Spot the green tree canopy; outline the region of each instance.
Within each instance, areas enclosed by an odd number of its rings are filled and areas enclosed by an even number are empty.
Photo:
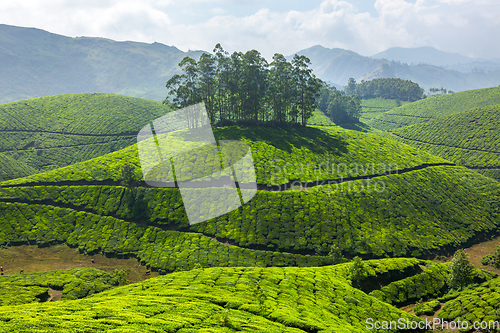
[[[310,68],[310,60],[304,56],[295,55],[290,63],[282,54],[275,54],[270,65],[257,50],[250,50],[245,53],[235,52],[230,56],[218,43],[214,49],[214,55],[204,53],[198,61],[186,56],[179,64],[184,73],[175,75],[165,83],[170,97],[163,102],[180,108],[201,102],[205,103],[212,125],[223,125],[235,123],[262,123],[266,122],[287,123],[297,123],[305,126],[314,111],[321,86],[322,81],[315,77]]]
[[[469,259],[467,255],[463,249],[458,249],[455,253],[453,258],[451,262],[451,271],[449,277],[449,284],[451,288],[456,289],[461,289],[469,284],[473,281],[474,267],[470,264]]]

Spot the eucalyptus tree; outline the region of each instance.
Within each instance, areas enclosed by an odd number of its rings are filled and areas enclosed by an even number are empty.
[[[173,95],[173,103],[180,107],[186,107],[201,102],[201,98],[198,86],[199,86],[199,73],[197,64],[195,60],[187,56],[179,63],[179,65],[185,73],[175,75],[167,81],[166,86],[169,92],[169,95]]]
[[[291,65],[282,54],[275,54],[271,63],[271,68],[269,72],[269,103],[273,111],[273,120],[279,122],[285,122],[290,120],[288,112],[291,107],[293,101],[295,86],[293,80],[293,69]]]
[[[242,119],[242,95],[241,88],[242,84],[243,62],[243,53],[239,52],[233,52],[231,56],[231,60],[230,64],[231,68],[229,75],[228,85],[230,110],[231,120],[237,121]]]
[[[295,85],[297,90],[296,93],[296,101],[302,125],[305,126],[316,106],[315,103],[317,97],[319,97],[319,93],[321,86],[321,80],[317,79],[312,72],[312,69],[308,68],[310,64],[310,59],[302,55],[295,54],[292,61]]]
[[[252,120],[256,122],[263,119],[264,114],[263,109],[268,85],[267,72],[268,63],[257,50],[250,50],[243,55],[242,82],[240,89],[240,96],[244,113],[244,119],[248,120]]]
[[[217,65],[215,71],[217,85],[216,92],[217,97],[216,100],[217,108],[219,112],[219,120],[223,121],[229,117],[229,97],[230,93],[229,88],[229,83],[231,71],[231,58],[229,57],[229,53],[225,51],[218,42],[213,51]]]
[[[215,77],[216,73],[216,69],[215,60],[213,56],[207,53],[203,53],[200,58],[197,64],[198,80],[198,86],[197,88],[200,94],[201,99],[205,104],[211,123],[215,123],[215,99],[216,81]]]

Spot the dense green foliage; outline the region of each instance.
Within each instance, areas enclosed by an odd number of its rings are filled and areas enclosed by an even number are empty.
[[[500,246],[497,246],[494,253],[493,254],[489,254],[483,257],[481,261],[482,264],[485,265],[489,265],[495,268],[500,269]]]
[[[426,264],[428,266],[423,266],[424,270],[420,273],[391,283],[381,288],[370,293],[370,295],[376,297],[382,301],[391,304],[403,304],[409,301],[416,301],[422,298],[427,298],[439,295],[446,286],[449,272],[448,264],[438,264],[430,262],[422,263],[422,265]]]
[[[64,242],[73,247],[78,247],[81,251],[89,253],[101,252],[113,255],[130,255],[135,256],[152,268],[165,272],[169,271],[191,269],[197,265],[204,267],[219,266],[318,266],[332,263],[331,258],[269,251],[256,251],[226,244],[198,233],[164,230],[158,227],[150,227],[125,221],[111,216],[117,202],[120,208],[117,214],[128,215],[130,207],[127,202],[120,202],[114,195],[112,187],[69,188],[65,190],[60,188],[41,187],[25,193],[43,192],[48,196],[62,190],[64,194],[59,198],[75,203],[75,209],[59,207],[57,203],[53,205],[0,202],[0,243],[4,245],[26,243],[43,245]],[[167,200],[164,207],[158,206],[154,209],[161,209],[163,218],[167,217],[172,207]],[[178,216],[185,221],[186,217],[182,207],[171,218]],[[84,211],[93,205],[97,206],[95,213]],[[36,202],[43,197],[33,195],[31,201]],[[84,193],[88,193],[83,198],[78,197]]]
[[[423,98],[424,90],[416,83],[409,80],[405,80],[397,78],[379,78],[367,81],[362,81],[357,85],[353,79],[350,79],[349,83],[346,88],[346,94],[353,95],[357,94],[362,99],[378,98],[411,101],[415,101]]]
[[[500,317],[498,313],[500,306],[500,278],[496,278],[483,283],[477,287],[466,289],[455,296],[458,296],[446,302],[439,313],[438,317],[445,320],[454,320],[467,321],[471,330],[474,322],[479,322],[500,321]],[[498,331],[498,326],[492,331]],[[485,332],[488,330],[481,330]]]
[[[473,108],[499,104],[500,102],[500,87],[488,88],[461,92],[428,98],[404,105],[385,113],[369,122],[369,125],[378,129],[387,130],[393,130],[400,127],[411,125],[428,121],[436,118],[454,115],[461,112],[469,110]]]
[[[57,331],[70,330],[74,332],[104,331],[137,332],[234,332],[238,331],[257,332],[287,332],[291,333],[310,332],[324,333],[343,332],[371,332],[366,327],[366,320],[370,318],[378,320],[396,321],[400,318],[416,321],[420,319],[353,288],[344,275],[348,264],[316,268],[223,268],[195,269],[191,271],[175,273],[107,291],[81,300],[0,308],[0,330],[7,331],[29,330],[34,332],[46,330]],[[375,272],[402,267],[413,263],[410,259],[370,261]]]
[[[386,112],[402,105],[408,104],[410,102],[403,101],[398,104],[398,100],[387,99],[379,98],[372,99],[361,99],[361,114],[360,121],[365,123],[372,119],[377,117]]]
[[[120,186],[84,185],[94,181],[116,180],[115,185],[119,185],[124,162],[137,166],[134,175],[141,179],[136,148],[132,147],[82,163],[22,179],[5,182],[0,192],[0,198],[5,204],[2,242],[9,243],[31,240],[46,243],[53,241],[66,241],[89,251],[108,251],[112,253],[137,253],[153,266],[167,270],[192,267],[195,263],[204,262],[203,266],[225,264],[221,248],[239,256],[231,265],[261,263],[268,265],[285,260],[272,258],[283,255],[272,251],[325,255],[311,259],[290,255],[289,262],[324,263],[332,245],[338,246],[344,254],[399,255],[422,255],[423,251],[458,245],[471,239],[478,233],[494,230],[498,224],[499,184],[464,168],[448,166],[429,167],[401,174],[390,174],[363,181],[353,181],[335,185],[307,184],[319,185],[307,191],[259,191],[252,200],[241,208],[210,221],[189,227],[178,189],[144,188],[128,188]],[[397,162],[397,169],[416,167],[423,164],[443,161],[386,138],[335,128],[307,128],[271,132],[259,127],[239,128],[219,128],[215,133],[219,139],[246,140],[252,147],[259,183],[281,184],[293,178],[311,182],[318,179],[312,169],[307,173],[298,173],[301,163],[321,163],[330,158],[337,163],[357,163],[363,166],[353,174],[321,174],[322,179],[337,179],[348,176],[361,175],[376,176],[378,165],[373,172],[371,164]],[[131,221],[174,229],[168,232],[152,227],[165,241],[164,247],[154,250],[141,238],[147,227],[125,222]],[[189,261],[179,262],[178,255],[158,256],[156,251],[169,253],[174,243],[171,238],[179,239],[183,247],[193,245],[186,253]],[[132,231],[127,234],[116,233],[115,237],[96,239],[106,229],[113,230],[115,222]],[[278,163],[295,163],[297,170],[287,168],[273,176],[273,162]],[[241,247],[225,246],[198,233],[234,243]],[[82,186],[58,186],[57,182],[80,181]],[[192,252],[216,255],[210,262]],[[51,182],[54,186],[29,186],[34,182]],[[257,259],[248,259],[256,253],[252,249],[263,250]],[[24,184],[28,186],[8,188],[9,184]],[[94,221],[101,221],[92,230]],[[73,227],[80,220],[81,227]],[[23,219],[33,216],[29,222]],[[128,237],[124,243],[121,237]]]
[[[266,265],[289,262],[326,263],[332,260],[325,257],[312,258],[278,253],[270,251],[328,254],[333,243],[345,253],[381,255],[415,255],[447,245],[454,246],[469,240],[479,233],[497,228],[500,184],[460,167],[429,167],[421,170],[376,178],[384,187],[384,191],[374,191],[374,183],[366,184],[364,189],[350,182],[338,186],[330,185],[317,186],[308,191],[259,192],[252,200],[241,208],[210,221],[189,226],[178,189],[138,188],[130,201],[131,190],[120,186],[49,186],[5,187],[0,190],[0,201],[5,201],[1,212],[3,221],[1,239],[3,244],[27,241],[43,243],[65,241],[88,251],[101,251],[115,253],[136,253],[151,265],[170,270],[193,266],[197,261],[205,266],[229,264],[221,249],[235,254],[234,265],[253,265],[256,261]],[[152,239],[161,239],[162,247],[152,247],[144,235],[148,228],[119,220],[127,220],[173,228],[181,231],[163,231],[156,227],[151,227]],[[180,242],[180,247],[189,246],[184,255],[178,253],[158,256],[157,252],[170,253],[176,242]],[[226,240],[241,247],[225,246],[198,233]],[[252,248],[268,249],[255,257]],[[176,259],[185,255],[190,259],[181,263]],[[205,259],[211,253],[215,259]],[[200,232],[192,234],[185,231]]]
[[[425,251],[467,242],[478,233],[496,229],[498,223],[499,184],[463,168],[448,166],[429,167],[409,172],[376,177],[370,180],[343,183],[338,185],[308,184],[319,185],[307,191],[258,191],[256,196],[241,208],[209,221],[189,227],[178,189],[144,188],[130,188],[119,186],[124,163],[129,162],[136,167],[134,174],[137,179],[141,179],[136,148],[132,147],[82,163],[22,179],[5,182],[0,194],[4,209],[1,213],[5,221],[0,238],[4,244],[30,241],[44,244],[56,241],[68,242],[89,252],[96,251],[137,255],[151,265],[167,271],[193,267],[197,262],[203,266],[290,263],[298,265],[328,263],[331,246],[336,245],[344,254],[397,255],[421,255]],[[362,175],[374,176],[378,171],[377,163],[397,163],[397,170],[443,161],[386,138],[330,127],[323,130],[310,127],[271,132],[259,127],[235,128],[219,128],[215,133],[219,139],[244,140],[251,144],[259,183],[282,184],[293,178],[313,182],[321,176],[323,180]],[[320,164],[329,158],[336,163],[358,163],[363,169],[334,174],[314,172],[312,166],[308,173],[299,170],[303,163]],[[143,236],[148,227],[124,221],[133,221],[150,226],[163,245],[154,249]],[[297,170],[289,168],[276,172],[276,164],[293,163]],[[84,184],[115,179],[114,186]],[[82,186],[59,186],[57,182],[80,181]],[[235,244],[240,247],[224,245],[201,234]],[[125,228],[111,237],[99,237],[117,228]],[[305,257],[285,253],[319,254],[325,257]],[[34,182],[51,182],[54,186],[29,186]],[[177,245],[187,251],[169,254]],[[226,253],[236,256],[229,264]],[[9,184],[28,184],[9,188]],[[162,231],[158,226],[175,230]],[[188,260],[178,260],[186,255]],[[251,249],[265,250],[258,253]],[[210,189],[204,189],[209,196]]]
[[[248,143],[251,147],[254,164],[256,168],[257,184],[280,185],[296,179],[302,182],[311,182],[377,174],[386,172],[391,173],[429,163],[442,163],[447,161],[393,140],[378,136],[343,129],[339,127],[293,127],[276,130],[258,126],[215,128],[214,134],[217,140],[242,140]],[[17,184],[31,182],[51,182],[89,180],[120,180],[122,165],[127,161],[136,166],[135,174],[137,178],[142,178],[136,144],[108,155],[60,169],[6,182],[4,184]],[[171,144],[184,144],[182,133],[174,133],[170,135]]]
[[[467,286],[473,281],[473,277],[474,267],[470,263],[469,259],[467,255],[463,249],[458,249],[455,253],[451,262],[450,267],[449,281],[448,282],[451,288],[460,290]]]
[[[335,122],[334,124],[323,112],[318,109],[315,109],[312,114],[310,118],[308,119],[307,124],[309,126],[335,126]]]
[[[135,143],[137,133],[147,122],[167,113],[170,109],[158,102],[142,99],[109,94],[70,94],[63,95],[43,97],[0,105],[0,163],[7,159],[0,171],[0,180],[12,179],[73,164],[122,149]]]
[[[494,170],[500,171],[500,104],[484,107],[462,112],[452,116],[439,118],[423,123],[396,129],[393,133],[401,138],[404,142],[431,153],[442,157],[461,165],[481,171],[490,171],[491,175],[495,177]]]
[[[0,276],[1,295],[0,300],[0,305],[14,305],[35,302],[48,298],[48,292],[49,288],[62,291],[62,300],[80,299],[103,291],[119,285],[120,280],[118,275],[114,275],[92,268],[75,268],[44,272],[4,275]]]
[[[433,300],[425,303],[417,303],[414,308],[414,313],[419,316],[422,315],[433,315],[440,307],[441,306],[439,301],[437,300]]]
[[[309,67],[310,61],[307,57],[295,55],[290,64],[282,54],[275,54],[270,66],[258,51],[235,52],[230,56],[218,43],[214,49],[214,55],[203,53],[198,61],[186,56],[179,64],[184,73],[175,75],[169,79],[166,85],[172,98],[173,104],[177,107],[185,107],[199,103],[204,101],[211,124],[258,123],[268,122],[283,123],[299,123],[305,126],[315,108],[315,102],[321,83],[314,75]]]
[[[0,165],[2,166],[0,169],[0,181],[10,179],[25,177],[30,175],[36,173],[36,169],[33,168],[22,162],[16,160],[11,157],[4,154],[0,152]]]
[[[361,103],[358,96],[350,97],[352,96],[347,95],[342,91],[338,90],[334,87],[330,87],[325,85],[320,89],[320,94],[316,101],[318,108],[335,123],[338,124],[353,123],[358,122],[361,115]]]

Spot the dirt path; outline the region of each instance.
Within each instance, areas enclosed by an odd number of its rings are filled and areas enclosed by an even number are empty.
[[[40,248],[35,245],[27,245],[15,246],[4,249],[0,249],[0,266],[2,266],[5,275],[14,274],[18,274],[22,268],[25,273],[36,272],[83,267],[94,268],[113,273],[115,269],[126,271],[129,283],[137,282],[152,277],[160,275],[154,272],[145,276],[146,266],[140,266],[138,261],[134,258],[125,259],[117,258],[108,258],[102,255],[98,254],[92,256],[80,254],[77,249],[68,247],[69,246],[61,244],[48,247]],[[90,261],[94,258],[94,264]]]

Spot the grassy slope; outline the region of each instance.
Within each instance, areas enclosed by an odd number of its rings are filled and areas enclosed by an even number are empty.
[[[490,88],[466,91],[462,92],[428,98],[396,108],[379,116],[366,123],[372,127],[383,130],[392,130],[401,127],[424,122],[437,118],[456,114],[473,108],[498,104],[500,103],[500,87]]]
[[[0,153],[0,165],[2,166],[0,169],[0,181],[3,180],[25,177],[36,173],[36,169],[27,165],[27,164],[17,160],[10,156],[6,156],[5,154]]]
[[[87,332],[101,330],[123,332],[233,332],[237,331],[258,332],[372,332],[366,325],[371,321],[395,321],[402,318],[417,322],[421,319],[396,307],[418,301],[437,298],[445,305],[439,316],[448,320],[499,320],[497,312],[500,307],[497,296],[499,279],[490,273],[474,270],[474,279],[480,286],[472,285],[464,293],[448,295],[449,263],[438,263],[410,258],[362,261],[359,279],[351,281],[349,273],[352,263],[310,268],[274,267],[268,268],[250,267],[197,269],[176,273],[117,288],[119,277],[93,269],[73,269],[1,277],[2,295],[0,311],[0,328],[4,331],[14,332],[27,331],[34,332],[57,331]],[[60,290],[62,301],[39,304],[47,300],[49,287]],[[56,291],[51,289],[49,293],[54,296]]]
[[[162,103],[137,98],[108,94],[69,94],[44,97],[4,104],[0,105],[0,159],[4,160],[13,159],[17,162],[7,162],[7,168],[0,170],[0,180],[12,179],[42,171],[50,170],[93,158],[130,146],[136,142],[136,134],[144,125],[169,111]]]
[[[219,140],[243,140],[251,146],[258,184],[278,185],[286,183],[293,178],[305,182],[369,175],[382,171],[394,171],[417,166],[427,163],[442,163],[447,161],[391,139],[344,129],[337,127],[316,127],[275,129],[263,127],[228,127],[215,129],[215,137]],[[114,153],[95,159],[40,174],[5,182],[5,184],[18,184],[38,182],[49,182],[117,179],[124,161],[127,160],[136,166],[136,174],[140,176],[140,165],[136,144]],[[172,142],[181,145],[185,142],[182,133],[175,133],[170,136]]]
[[[312,114],[311,118],[308,119],[307,124],[309,126],[335,126],[335,125],[323,112],[318,109],[316,109]]]
[[[32,28],[15,27],[1,24],[0,29],[0,57],[2,61],[2,76],[0,80],[0,103],[8,102],[40,96],[68,93],[107,92],[139,97],[160,101],[166,97],[165,83],[172,75],[181,72],[177,64],[186,56],[198,59],[202,52],[198,51],[183,52],[174,47],[158,43],[149,44],[129,41],[119,42],[104,38],[81,37],[71,38]]]
[[[64,242],[88,252],[101,251],[112,254],[131,253],[153,267],[167,271],[190,268],[198,264],[202,266],[320,265],[330,262],[328,257],[302,254],[327,254],[333,242],[347,254],[365,254],[369,256],[420,254],[443,247],[455,247],[468,241],[479,233],[497,228],[500,184],[461,167],[435,166],[409,172],[376,177],[369,181],[318,186],[306,191],[269,192],[261,191],[244,207],[212,220],[189,227],[178,189],[142,188],[129,189],[109,183],[90,185],[88,181],[116,179],[125,160],[138,164],[136,147],[130,147],[118,152],[50,172],[3,183],[0,194],[2,221],[0,239],[3,244],[26,242],[39,243]],[[444,161],[394,141],[367,134],[335,128],[323,130],[313,128],[273,131],[263,128],[221,128],[217,133],[218,138],[251,140],[259,182],[266,179],[265,165],[275,159],[279,150],[292,163],[305,163],[309,157],[328,159],[331,155],[327,148],[340,140],[347,148],[332,155],[339,161],[367,165],[386,162],[408,167]],[[377,168],[364,170],[368,175],[379,172]],[[32,186],[44,181],[53,183],[48,186]],[[82,181],[64,185],[62,181]],[[9,183],[23,186],[9,187]]]
[[[318,268],[222,268],[200,269],[176,273],[104,292],[81,300],[39,304],[31,304],[13,307],[0,307],[0,329],[14,332],[28,328],[33,332],[71,329],[72,332],[84,332],[101,330],[127,332],[232,332],[239,331],[262,332],[351,332],[369,332],[365,325],[368,318],[380,320],[396,320],[403,318],[415,321],[421,320],[353,287],[346,276],[349,263]],[[429,263],[413,259],[387,259],[366,262],[367,277],[384,276],[394,273],[415,271],[418,267]],[[426,290],[427,286],[418,280],[415,284],[419,290]]]
[[[396,129],[393,133],[402,138],[403,142],[410,144],[420,149],[442,157],[464,166],[475,169],[486,175],[500,179],[500,104],[484,107],[429,121],[424,123]]]
[[[497,327],[491,331],[498,331],[499,328],[498,323],[500,319],[499,311],[500,307],[500,278],[496,278],[483,283],[475,287],[473,286],[457,294],[450,299],[442,300],[444,304],[441,311],[438,313],[438,317],[444,320],[454,320],[458,319],[469,322],[469,328],[476,322],[482,322],[497,321]]]
[[[43,272],[5,275],[0,276],[1,295],[0,302],[0,306],[22,304],[47,299],[49,298],[49,288],[55,290],[61,291],[61,298],[67,300],[80,299],[111,288],[119,284],[119,277],[93,268],[74,268]]]
[[[360,119],[361,122],[366,123],[382,114],[395,108],[398,106],[396,100],[387,99],[379,98],[372,99],[365,99],[361,100],[362,111],[362,115]],[[400,105],[403,105],[410,103],[402,101]]]

